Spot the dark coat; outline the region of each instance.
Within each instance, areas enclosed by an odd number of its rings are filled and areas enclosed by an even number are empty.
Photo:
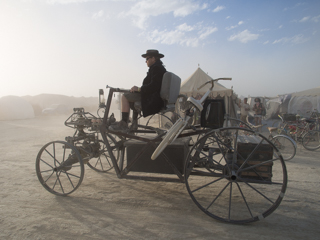
[[[151,66],[150,67],[146,77],[143,81],[143,85],[141,87],[141,104],[143,115],[144,117],[157,113],[164,107],[164,103],[160,96],[160,92],[162,83],[162,79],[164,74],[166,70],[159,59]]]

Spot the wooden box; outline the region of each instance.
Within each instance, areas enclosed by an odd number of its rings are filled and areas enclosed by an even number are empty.
[[[237,146],[238,152],[242,157],[238,156],[237,161],[237,166],[241,166],[248,157],[252,154],[252,155],[243,168],[247,168],[250,166],[256,165],[264,162],[273,158],[273,148],[270,144],[266,143],[260,145],[258,149],[254,151],[259,142],[258,138],[254,136],[244,136],[239,136]],[[241,178],[260,180],[258,181],[271,181],[272,177],[272,170],[273,162],[268,162],[254,168],[241,172]]]
[[[130,167],[130,171],[137,172],[158,173],[171,174],[175,173],[173,169],[170,165],[165,159],[161,153],[155,160],[151,160],[151,156],[156,148],[150,146],[140,155],[138,160]],[[184,169],[184,163],[187,156],[189,150],[189,146],[190,138],[181,138],[176,140],[164,149],[164,154],[168,157],[170,162],[175,166],[180,173],[183,173]],[[131,164],[146,144],[145,142],[131,140],[126,143],[127,165]]]

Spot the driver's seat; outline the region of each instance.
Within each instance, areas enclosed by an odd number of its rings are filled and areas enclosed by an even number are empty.
[[[175,104],[177,100],[178,96],[180,92],[181,78],[171,72],[165,72],[162,79],[162,84],[161,88],[160,95],[163,100],[165,104],[164,108],[160,111],[162,112],[173,111],[175,110]]]

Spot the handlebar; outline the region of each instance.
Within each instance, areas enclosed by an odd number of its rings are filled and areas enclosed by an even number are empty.
[[[131,90],[129,89],[115,88],[108,85],[106,85],[106,88],[108,88],[112,89],[116,92],[128,92]]]
[[[198,88],[196,89],[199,90],[207,84],[210,83],[212,83],[212,85],[210,89],[211,90],[212,90],[214,86],[214,82],[216,81],[223,80],[232,80],[232,78],[218,78],[216,79],[212,79],[208,81],[202,85]]]

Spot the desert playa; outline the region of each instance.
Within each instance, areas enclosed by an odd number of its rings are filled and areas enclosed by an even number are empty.
[[[288,185],[285,196],[281,204],[272,214],[262,221],[244,225],[236,225],[219,222],[207,216],[194,204],[189,195],[183,183],[151,182],[138,180],[118,179],[114,172],[106,173],[98,173],[86,166],[84,179],[78,190],[67,197],[59,197],[50,193],[43,188],[37,178],[35,168],[35,160],[38,152],[45,143],[56,140],[64,140],[65,137],[73,134],[73,130],[63,125],[69,115],[56,115],[54,116],[38,116],[34,118],[22,120],[0,121],[1,140],[0,175],[1,188],[0,197],[0,239],[7,239],[230,239],[234,238],[245,239],[317,239],[320,233],[319,225],[320,201],[319,193],[320,183],[320,171],[319,150],[313,152],[305,150],[302,146],[298,145],[297,154],[293,160],[286,162],[288,173]]]

